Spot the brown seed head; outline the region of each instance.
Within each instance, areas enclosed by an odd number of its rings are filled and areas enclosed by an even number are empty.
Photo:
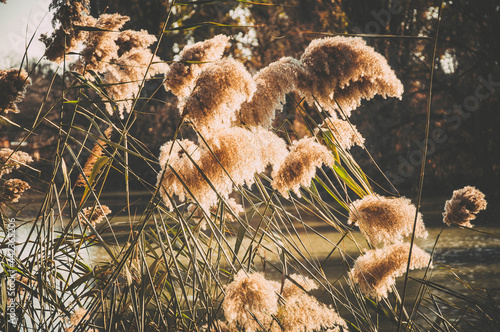
[[[246,331],[256,331],[261,329],[259,324],[256,319],[264,326],[270,326],[273,321],[272,315],[276,314],[278,310],[278,298],[276,290],[279,285],[275,282],[266,280],[261,273],[252,273],[247,275],[244,271],[240,271],[231,283],[226,286],[226,295],[223,301],[222,305],[227,323],[231,329],[236,329],[238,326]]]
[[[384,57],[378,53],[361,38],[343,37],[333,37],[313,40],[306,49],[300,60],[310,74],[310,80],[303,87],[302,91],[306,96],[309,103],[314,104],[316,99],[325,109],[339,110],[339,106],[348,117],[351,111],[358,107],[363,99],[371,99],[378,94],[384,97],[394,97],[401,98],[403,91],[403,87]]]
[[[307,137],[293,143],[290,151],[281,165],[276,175],[273,179],[272,186],[276,189],[285,197],[289,196],[288,191],[293,190],[296,194],[300,196],[300,185],[309,187],[316,173],[316,168],[320,167],[324,164],[329,166],[334,164],[334,160],[331,152],[326,147],[315,141],[314,137]]]
[[[406,273],[410,247],[410,243],[400,243],[387,246],[381,249],[370,250],[356,260],[353,268],[349,273],[355,283],[359,284],[360,289],[364,294],[378,299],[387,297],[396,278]],[[410,265],[410,270],[427,267],[430,261],[430,255],[413,244],[412,255]]]
[[[455,224],[466,227],[473,227],[470,221],[475,219],[477,214],[482,210],[486,209],[487,202],[483,193],[474,187],[470,186],[454,191],[451,199],[446,201],[445,206],[445,211],[443,214],[443,222],[449,226]]]
[[[229,40],[229,37],[222,35],[218,35],[213,38],[184,47],[180,54],[180,61],[171,65],[169,73],[166,77],[165,88],[169,90],[180,99],[187,97],[194,88],[196,79],[199,74],[209,63],[220,59]]]
[[[21,101],[24,96],[26,89],[27,85],[31,84],[31,80],[29,79],[26,71],[22,69],[23,70],[10,69],[12,70],[0,70],[0,114],[4,112],[6,113],[10,112],[19,113],[16,103]]]
[[[30,188],[29,184],[21,180],[17,179],[10,179],[5,182],[0,188],[0,204],[5,204],[14,203],[18,202],[23,193]]]
[[[352,203],[348,222],[357,225],[370,242],[375,245],[381,243],[389,244],[403,241],[404,236],[409,236],[413,230],[413,226],[416,213],[416,208],[409,199],[403,197],[395,198],[390,198],[377,195],[368,195]],[[422,219],[422,215],[419,213],[417,219],[417,224],[415,232],[416,237],[427,237],[428,234]]]

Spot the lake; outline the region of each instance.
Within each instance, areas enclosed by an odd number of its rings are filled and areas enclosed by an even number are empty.
[[[463,314],[464,320],[474,320],[473,306],[468,300],[477,301],[482,304],[489,295],[492,300],[500,301],[500,227],[486,227],[481,224],[495,224],[479,218],[473,223],[477,226],[471,230],[455,226],[449,227],[440,225],[442,209],[446,198],[439,197],[431,199],[425,199],[422,204],[422,211],[429,234],[428,239],[417,239],[416,244],[430,254],[440,233],[438,244],[434,253],[434,268],[428,272],[427,277],[433,284],[428,285],[430,291],[440,304],[440,309],[444,316],[459,317]],[[320,236],[300,225],[296,226],[302,244],[309,254],[309,261],[323,262],[322,271],[331,282],[345,287],[346,268],[336,249],[333,255],[329,256],[334,247],[331,243],[338,243],[342,237],[333,227],[309,216],[303,218],[307,224],[322,235]],[[111,193],[101,196],[101,203],[109,206],[113,210],[111,222],[118,238],[124,240],[130,230],[127,211],[120,211],[124,204],[125,198],[124,194]],[[340,242],[339,246],[351,263],[360,255],[359,246],[367,248],[363,235],[358,231],[352,231],[353,240],[345,240]],[[100,246],[94,246],[82,255],[90,265],[109,260],[108,255]],[[134,193],[131,197],[131,215],[140,214],[150,197],[150,193]],[[413,279],[409,282],[405,305],[410,310],[421,284]],[[26,196],[20,204],[31,202],[23,211],[23,215],[36,214],[38,197]],[[436,313],[431,308],[435,303],[429,300],[430,294],[422,304],[429,307],[427,316],[436,318]],[[280,280],[280,274],[268,266],[266,270],[268,278]],[[330,299],[323,291],[312,293],[325,303]],[[279,265],[278,255],[269,254],[265,257],[271,263]],[[412,271],[410,277],[418,279],[424,277],[424,271]],[[403,278],[397,278],[397,289],[402,293]],[[22,237],[30,226],[29,222],[19,232],[18,236]],[[382,325],[380,330],[394,330],[394,325]],[[466,299],[457,299],[452,292],[458,292],[468,298]],[[101,236],[111,239],[109,231],[104,231]],[[235,237],[229,237],[230,245],[234,245]],[[290,262],[290,273],[297,264]],[[290,241],[297,240],[292,235]]]

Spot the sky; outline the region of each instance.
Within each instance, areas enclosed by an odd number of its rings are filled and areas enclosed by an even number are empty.
[[[33,41],[28,50],[28,57],[38,59],[43,56],[44,50],[44,45],[38,40],[41,33],[51,32],[53,30],[51,24],[52,14],[47,10],[52,0],[7,0],[7,4],[0,3],[0,69],[5,69],[14,67],[20,63],[27,45],[34,33]]]

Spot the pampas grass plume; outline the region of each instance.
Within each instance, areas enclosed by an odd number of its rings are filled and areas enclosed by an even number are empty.
[[[259,323],[267,329],[273,323],[273,319],[271,315],[275,315],[278,311],[278,296],[275,290],[279,287],[278,283],[269,281],[260,273],[254,273],[248,274],[241,270],[236,275],[234,279],[226,288],[226,294],[222,304],[227,323],[230,329],[236,331],[238,327],[248,332],[256,331],[261,329]]]
[[[17,179],[8,180],[0,186],[0,204],[5,204],[14,203],[18,202],[23,193],[30,188],[29,184],[21,180]]]
[[[166,77],[165,88],[170,91],[180,99],[187,97],[191,92],[194,87],[197,76],[209,63],[220,59],[229,40],[229,37],[222,35],[218,35],[213,38],[184,47],[180,54],[180,61],[171,65],[169,73]]]
[[[348,117],[351,111],[358,107],[363,99],[371,99],[377,94],[385,97],[394,97],[401,98],[403,91],[403,86],[389,66],[385,58],[366,43],[362,38],[338,36],[313,40],[302,55],[300,61],[310,74],[310,81],[303,93],[305,93],[309,103],[314,103],[317,99],[323,107],[338,110],[339,106]]]
[[[58,21],[61,25],[52,32],[51,36],[42,33],[40,40],[46,45],[45,55],[48,60],[58,63],[62,62],[66,53],[75,51],[80,43],[88,37],[88,32],[86,31],[75,29],[74,26],[94,26],[97,20],[88,13],[89,0],[71,0],[63,3],[58,7],[54,15],[53,24]]]
[[[395,283],[395,278],[403,275],[406,271],[410,248],[410,243],[400,243],[387,246],[381,249],[370,250],[355,261],[353,269],[350,271],[350,275],[359,286],[361,291],[366,295],[378,299],[387,297],[392,287]],[[412,255],[410,265],[410,270],[427,267],[430,261],[430,255],[413,244]]]
[[[243,104],[240,113],[240,122],[248,126],[260,126],[267,129],[271,128],[276,112],[282,110],[285,103],[286,94],[295,91],[305,79],[306,72],[300,61],[290,57],[286,57],[272,63],[257,73],[254,77],[257,87],[256,92],[250,101]]]
[[[277,162],[283,159],[286,154],[286,145],[282,139],[271,133],[263,133],[262,130],[253,131],[238,127],[232,127],[216,132],[214,136],[199,146],[188,140],[172,142],[168,143],[161,148],[160,164],[165,171],[160,172],[157,183],[161,186],[159,190],[168,208],[172,208],[170,199],[174,194],[182,201],[189,197],[200,204],[202,208],[209,212],[211,207],[217,204],[218,194],[227,199],[233,189],[233,185],[245,185],[250,186],[254,180],[254,174],[263,172],[268,165],[278,168]],[[203,175],[208,179],[217,192],[214,191]],[[170,168],[174,169],[178,176],[177,178]],[[190,195],[185,187],[192,191]],[[272,160],[275,155],[277,160]],[[191,160],[186,154],[190,154]]]
[[[266,331],[277,332],[283,331],[294,332],[310,332],[325,329],[329,331],[340,331],[341,326],[347,332],[347,327],[344,321],[334,310],[319,302],[305,292],[317,288],[316,283],[308,278],[295,274],[289,275],[300,287],[288,280],[284,283],[281,297],[285,303],[281,304],[277,295],[282,285],[277,282],[266,280],[261,273],[247,274],[243,271],[239,271],[234,280],[226,287],[226,295],[222,304],[227,323],[224,327],[232,331],[239,328],[249,332],[263,329],[256,321],[256,317]],[[250,313],[254,314],[255,318]]]
[[[409,236],[413,230],[413,226],[416,213],[416,208],[409,199],[403,197],[395,198],[389,198],[373,194],[375,195],[368,195],[352,203],[348,222],[359,226],[360,230],[373,245],[381,243],[389,244],[402,241],[404,236]],[[420,212],[417,217],[417,223],[415,231],[415,236],[425,238],[428,234],[422,219]]]
[[[118,107],[119,116],[123,119],[124,112],[130,113],[133,103],[133,98],[138,97],[140,85],[144,79],[148,79],[158,74],[167,73],[169,68],[167,64],[163,63],[159,57],[153,55],[149,48],[152,43],[156,42],[156,37],[148,34],[145,30],[137,31],[127,30],[120,33],[116,41],[118,58],[112,59],[111,63],[106,67],[104,78],[104,82],[108,84],[106,90],[110,97],[114,99]],[[106,109],[111,116],[114,112],[111,103],[106,103]]]
[[[322,163],[328,166],[335,164],[332,154],[326,147],[315,141],[314,137],[307,137],[293,143],[290,152],[286,157],[273,180],[272,184],[273,188],[279,191],[285,198],[289,197],[288,191],[291,190],[300,196],[300,186],[309,186],[316,173],[316,168],[321,167]]]
[[[16,103],[21,101],[24,96],[27,87],[31,82],[26,71],[22,69],[20,70],[12,69],[10,70],[0,70],[0,114],[3,112],[7,113],[10,112],[19,113]]]
[[[451,199],[446,201],[445,206],[445,211],[443,214],[443,222],[449,226],[455,224],[465,227],[470,227],[471,229],[474,225],[470,221],[475,219],[477,214],[482,210],[486,209],[487,203],[485,196],[481,191],[471,186],[467,186],[465,187],[454,191]]]
[[[193,91],[180,106],[182,110],[182,115],[193,122],[196,128],[203,136],[208,137],[214,132],[231,126],[242,103],[250,99],[253,95],[256,88],[255,83],[251,76],[241,63],[231,59],[223,59],[207,65],[199,75],[196,81],[196,86]]]
[[[82,219],[84,223],[88,223],[95,227],[104,220],[104,218],[112,212],[110,208],[109,207],[105,205],[101,205],[99,208],[99,206],[94,208],[91,207],[83,208],[81,212],[83,219]]]
[[[322,131],[330,131],[336,141],[342,149],[347,150],[351,148],[352,146],[357,145],[361,147],[363,146],[365,140],[357,130],[355,126],[350,124],[348,121],[342,120],[334,117],[326,118],[322,125],[316,130],[316,134]]]
[[[119,36],[118,30],[130,19],[128,16],[123,16],[116,13],[114,14],[102,14],[98,19],[96,23],[96,27],[106,30],[112,30],[110,31],[93,31],[88,34],[88,38],[84,41],[85,47],[81,52],[82,58],[76,63],[71,66],[72,69],[81,73],[92,71],[100,73],[105,71],[110,62],[117,57],[119,47],[116,42]]]
[[[24,152],[20,151],[15,152],[9,148],[2,148],[0,151],[0,179],[4,175],[10,173],[14,169],[19,169],[21,165],[25,165],[33,161],[32,157],[28,154]]]

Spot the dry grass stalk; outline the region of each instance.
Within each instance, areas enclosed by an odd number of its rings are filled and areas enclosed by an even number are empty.
[[[377,195],[368,195],[352,203],[348,222],[357,225],[370,242],[375,245],[381,243],[389,244],[403,241],[404,236],[408,236],[412,233],[414,221],[416,213],[416,208],[409,199],[403,197],[395,198],[390,198]],[[418,213],[415,236],[424,238],[428,235],[423,222],[421,213]]]
[[[228,207],[224,207],[224,214],[223,212],[222,220],[233,222],[237,221],[236,216],[244,212],[244,210],[243,206],[237,203],[234,198],[230,198],[225,201]],[[213,214],[219,213],[216,205],[213,205],[210,211]],[[227,209],[231,209],[233,213],[232,213]]]
[[[487,202],[483,193],[474,187],[470,186],[454,191],[451,199],[446,201],[445,206],[445,211],[443,214],[443,222],[449,226],[453,224],[471,228],[474,226],[470,221],[475,219],[477,214],[482,210],[486,209]]]
[[[353,268],[350,272],[350,275],[359,286],[361,291],[366,295],[378,299],[387,297],[391,289],[392,285],[395,285],[395,278],[401,276],[406,273],[410,247],[410,243],[401,243],[387,246],[381,249],[370,250],[356,260]],[[430,255],[413,244],[412,255],[410,265],[410,270],[427,267],[430,261]]]
[[[31,82],[26,71],[22,69],[20,70],[12,69],[10,70],[0,70],[0,113],[3,112],[7,113],[10,112],[19,113],[16,103],[21,101],[24,96],[27,87]]]
[[[79,174],[75,184],[77,186],[84,187],[88,184],[85,180],[84,176],[88,178],[90,177],[93,168],[98,159],[103,156],[103,151],[106,147],[106,143],[102,140],[98,139],[94,145],[90,154],[84,166],[83,170],[83,174]],[[105,130],[104,134],[106,138],[110,138],[113,130],[111,126]]]
[[[18,289],[17,290],[22,297],[25,293],[25,289],[26,287],[31,288],[35,288],[38,284],[39,283],[35,280],[27,277],[22,274],[16,272],[15,279],[18,285]]]

